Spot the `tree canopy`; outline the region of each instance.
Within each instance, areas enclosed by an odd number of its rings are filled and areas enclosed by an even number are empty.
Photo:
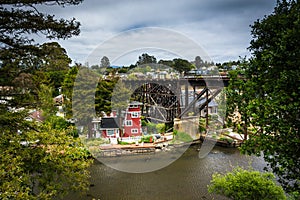
[[[137,61],[136,65],[153,64],[156,64],[157,62],[156,58],[153,56],[148,55],[147,53],[143,53],[142,55],[138,57],[138,61]]]
[[[260,155],[262,152],[264,158],[269,164],[274,173],[279,177],[279,181],[287,192],[300,191],[300,173],[299,169],[300,163],[300,136],[299,132],[300,126],[300,67],[300,52],[299,48],[300,44],[300,2],[293,0],[280,0],[277,4],[272,14],[254,22],[252,26],[252,34],[253,38],[249,48],[252,54],[249,64],[244,70],[244,82],[240,80],[239,84],[242,92],[237,94],[238,91],[233,88],[235,93],[235,101],[242,102],[237,109],[242,109],[247,118],[247,123],[251,129],[251,134],[249,134],[249,138],[242,147],[242,152],[249,154],[253,154]]]
[[[14,49],[19,51],[17,52],[22,52],[25,48],[29,50],[29,46],[34,40],[31,36],[34,34],[41,34],[46,36],[47,38],[52,39],[56,38],[59,39],[66,39],[71,37],[80,33],[80,28],[79,30],[80,23],[75,20],[74,18],[69,20],[63,19],[56,19],[54,15],[52,15],[40,12],[37,8],[37,5],[48,5],[50,6],[57,5],[61,6],[76,5],[82,2],[82,0],[5,0],[1,1],[0,14],[1,21],[0,28],[0,40],[3,49]]]
[[[63,119],[56,116],[53,98],[56,89],[61,86],[65,75],[68,70],[71,60],[67,55],[65,50],[56,42],[41,44],[36,44],[34,40],[34,34],[43,35],[47,38],[66,39],[79,34],[79,23],[73,19],[68,20],[62,19],[56,19],[54,15],[43,13],[37,9],[43,6],[60,6],[77,5],[82,0],[13,0],[7,1],[3,0],[0,4],[0,126],[0,199],[52,199],[75,190],[83,191],[87,189],[89,174],[87,169],[91,162],[88,152],[84,149],[80,141],[76,136],[76,131],[74,127]]]
[[[108,57],[104,56],[101,58],[100,65],[101,68],[106,68],[110,67],[110,62]]]

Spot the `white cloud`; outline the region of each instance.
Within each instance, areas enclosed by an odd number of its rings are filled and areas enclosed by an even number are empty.
[[[158,0],[145,1],[133,0],[117,0],[113,1],[105,0],[100,1],[94,0],[85,0],[81,5],[64,8],[57,8],[51,12],[61,17],[69,18],[74,17],[81,22],[81,35],[65,41],[60,41],[61,45],[66,49],[73,61],[84,63],[89,55],[100,44],[123,31],[150,26],[166,28],[182,33],[203,47],[203,48],[215,62],[221,62],[231,60],[235,60],[239,57],[250,53],[245,49],[249,46],[250,38],[250,30],[249,25],[253,23],[256,19],[268,14],[272,11],[276,1],[267,1],[255,0],[251,1],[229,0],[217,0],[213,1],[209,0],[180,0],[176,1]],[[128,45],[125,38],[123,42],[124,46]],[[158,41],[157,38],[148,38],[153,40],[153,42]],[[114,47],[112,45],[110,51],[113,51]],[[160,52],[158,56],[164,56]],[[132,56],[128,61],[134,58]]]

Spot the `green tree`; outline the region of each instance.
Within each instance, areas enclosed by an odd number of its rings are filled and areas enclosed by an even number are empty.
[[[81,66],[75,65],[69,70],[64,79],[62,86],[62,92],[64,96],[63,108],[66,114],[66,118],[69,119],[71,119],[73,115],[72,110],[72,99],[73,89],[77,74],[80,67]]]
[[[61,19],[56,19],[54,15],[41,12],[38,9],[40,5],[45,5],[50,6],[57,5],[61,6],[76,5],[82,2],[82,0],[42,0],[38,1],[32,0],[27,1],[23,0],[3,0],[0,5],[0,14],[1,22],[0,28],[1,30],[0,35],[1,51],[0,58],[6,60],[18,60],[16,59],[24,60],[24,58],[29,58],[29,56],[39,53],[33,44],[34,38],[31,36],[35,34],[43,35],[50,39],[66,39],[71,37],[80,33],[80,28],[79,30],[80,23],[74,20],[74,18],[69,20]],[[31,55],[28,54],[29,51]]]
[[[195,59],[195,65],[197,69],[201,69],[199,68],[204,66],[204,63],[200,56],[196,56]]]
[[[143,53],[142,55],[138,57],[138,61],[137,61],[136,65],[153,64],[156,64],[157,62],[156,58],[153,56],[148,55],[147,53]]]
[[[158,133],[164,133],[166,130],[166,125],[163,123],[160,123],[156,124],[156,129]]]
[[[110,67],[110,62],[108,57],[104,56],[103,56],[100,63],[100,68],[106,68]]]
[[[228,173],[224,175],[217,173],[213,174],[211,182],[208,188],[208,192],[213,193],[220,194],[235,200],[267,200],[271,199],[282,200],[286,199],[285,193],[281,186],[276,185],[275,176],[271,173],[262,173],[258,171],[250,170],[246,170],[238,167],[232,170],[234,171]]]
[[[40,90],[38,94],[39,100],[38,108],[42,110],[43,112],[43,117],[47,118],[46,119],[51,116],[56,114],[57,110],[57,109],[54,104],[53,98],[52,97],[53,89],[50,87],[46,85],[42,84],[40,87]]]
[[[0,148],[1,153],[0,160],[0,199],[52,199],[55,197],[62,196],[69,192],[77,190],[84,191],[88,188],[88,182],[89,174],[87,169],[91,162],[88,157],[89,155],[82,146],[79,139],[74,139],[70,133],[70,129],[58,130],[52,128],[46,125],[38,125],[34,122],[24,121],[24,116],[25,118],[28,112],[11,112],[1,108],[0,121],[0,133],[1,131]]]
[[[181,73],[184,72],[191,71],[189,70],[193,69],[193,65],[189,62],[186,60],[178,58],[174,59],[173,60],[173,68],[179,72]]]
[[[121,80],[115,81],[117,81],[114,85],[114,87],[112,91],[111,103],[112,109],[113,109],[117,110],[119,115],[121,115],[121,111],[125,111],[126,110],[131,99],[132,91],[131,87],[127,85]]]
[[[95,106],[95,92],[97,92],[96,88],[99,78],[99,74],[87,67],[80,67],[79,69],[75,80],[73,89],[72,94],[72,113],[73,117],[77,120],[77,125],[85,127],[83,128],[88,131],[88,136],[92,138],[92,123],[91,123],[93,118],[96,117]]]
[[[112,110],[112,104],[111,106],[112,100],[112,93],[113,95],[114,88],[117,82],[117,79],[106,80],[100,79],[97,86],[95,94],[95,106],[96,112],[98,116],[101,116],[101,112],[110,113]],[[117,103],[123,103],[121,102],[123,101],[119,102]]]
[[[251,124],[251,119],[249,113],[249,108],[250,110],[252,100],[255,98],[256,92],[252,87],[252,83],[249,81],[249,76],[252,76],[245,70],[249,65],[245,59],[242,63],[240,68],[236,70],[229,71],[230,82],[229,86],[225,89],[226,97],[226,105],[227,103],[226,110],[227,114],[226,114],[228,126],[233,126],[238,133],[244,135],[244,140],[248,140],[248,129]]]
[[[39,58],[41,62],[42,60],[41,66],[41,70],[46,71],[64,71],[69,69],[69,65],[71,64],[71,60],[68,56],[65,49],[60,46],[57,42],[52,42],[50,43],[45,43],[40,46],[41,57]]]
[[[64,19],[58,19],[53,15],[41,12],[39,9],[43,6],[64,6],[80,4],[81,0],[75,0],[69,1],[65,0],[51,1],[46,0],[36,1],[32,0],[26,1],[18,0],[20,1],[1,1],[0,6],[0,57],[1,64],[0,71],[0,86],[13,86],[8,95],[10,97],[14,96],[14,101],[18,100],[26,100],[20,107],[31,104],[27,102],[29,92],[24,97],[24,91],[30,91],[32,98],[36,98],[39,82],[35,82],[35,80],[46,82],[37,77],[42,74],[36,71],[40,69],[47,70],[50,66],[53,72],[42,77],[50,78],[50,82],[57,87],[62,79],[60,74],[54,71],[58,69],[61,70],[66,69],[70,60],[66,55],[65,50],[59,46],[57,42],[48,43],[41,45],[35,43],[33,35],[38,34],[47,38],[56,39],[66,39],[72,36],[80,34],[79,26],[81,24],[73,19],[68,20]],[[31,83],[24,86],[18,83],[18,78],[22,79],[31,73]],[[20,101],[12,105],[15,107],[22,103]],[[5,96],[2,91],[0,91],[0,96]]]
[[[249,104],[247,114],[253,125],[254,129],[248,141],[242,147],[243,152],[249,154],[258,154],[263,153],[264,159],[268,162],[274,173],[278,175],[279,181],[287,192],[300,191],[300,175],[299,171],[300,161],[300,132],[299,134],[300,126],[300,81],[300,58],[300,53],[299,49],[300,43],[300,17],[299,13],[300,7],[300,2],[293,0],[288,1],[284,0],[278,2],[272,14],[256,21],[252,26],[252,32],[253,39],[250,44],[250,49],[253,55],[246,73],[251,74],[248,86],[250,90],[255,91],[255,95],[253,99]]]
[[[49,77],[57,77],[42,71],[67,70],[67,65],[70,61],[67,57],[65,51],[56,43],[45,44],[41,46],[34,43],[34,34],[43,35],[48,38],[66,39],[79,34],[79,23],[74,20],[55,19],[55,16],[38,11],[42,5],[54,5],[58,6],[77,5],[82,0],[60,0],[54,1],[15,0],[11,1],[1,1],[0,6],[0,60],[1,64],[0,73],[1,84],[0,97],[5,100],[5,104],[0,104],[0,180],[0,199],[53,199],[70,191],[77,190],[82,191],[88,189],[88,167],[91,162],[88,158],[88,154],[79,141],[73,137],[74,128],[51,125],[47,123],[28,122],[28,108],[41,108],[45,113],[49,113],[49,120],[53,114],[50,108],[53,104],[51,93],[51,87],[46,88],[39,83],[49,83]],[[20,107],[25,111],[20,111]]]
[[[158,64],[161,64],[166,66],[173,67],[173,63],[174,64],[172,60],[159,60]]]

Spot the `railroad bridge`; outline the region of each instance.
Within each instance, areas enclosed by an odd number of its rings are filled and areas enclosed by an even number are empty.
[[[134,91],[130,99],[132,101],[138,101],[143,103],[141,110],[142,110],[142,115],[153,122],[160,123],[173,124],[175,118],[182,118],[187,116],[187,113],[192,113],[195,115],[199,113],[204,109],[208,109],[208,104],[220,93],[223,88],[228,86],[229,80],[228,76],[204,76],[196,78],[194,77],[175,79],[144,79],[130,80],[126,79],[122,81],[127,87]]]

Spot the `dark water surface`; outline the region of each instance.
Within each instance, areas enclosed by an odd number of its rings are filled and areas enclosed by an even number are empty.
[[[87,195],[81,196],[74,194],[69,195],[65,199],[77,200],[81,199],[86,200],[96,199],[107,200],[181,200],[218,199],[227,199],[220,196],[212,195],[207,192],[207,186],[210,182],[213,172],[225,172],[232,169],[232,167],[237,165],[246,167],[251,166],[255,169],[262,171],[266,165],[262,158],[245,156],[240,154],[238,150],[233,148],[215,147],[205,158],[201,159],[198,156],[199,145],[194,145],[189,148],[180,158],[168,166],[156,171],[145,173],[129,173],[121,172],[106,166],[100,162],[96,161],[91,168],[91,186]],[[135,156],[128,156],[130,161]]]

